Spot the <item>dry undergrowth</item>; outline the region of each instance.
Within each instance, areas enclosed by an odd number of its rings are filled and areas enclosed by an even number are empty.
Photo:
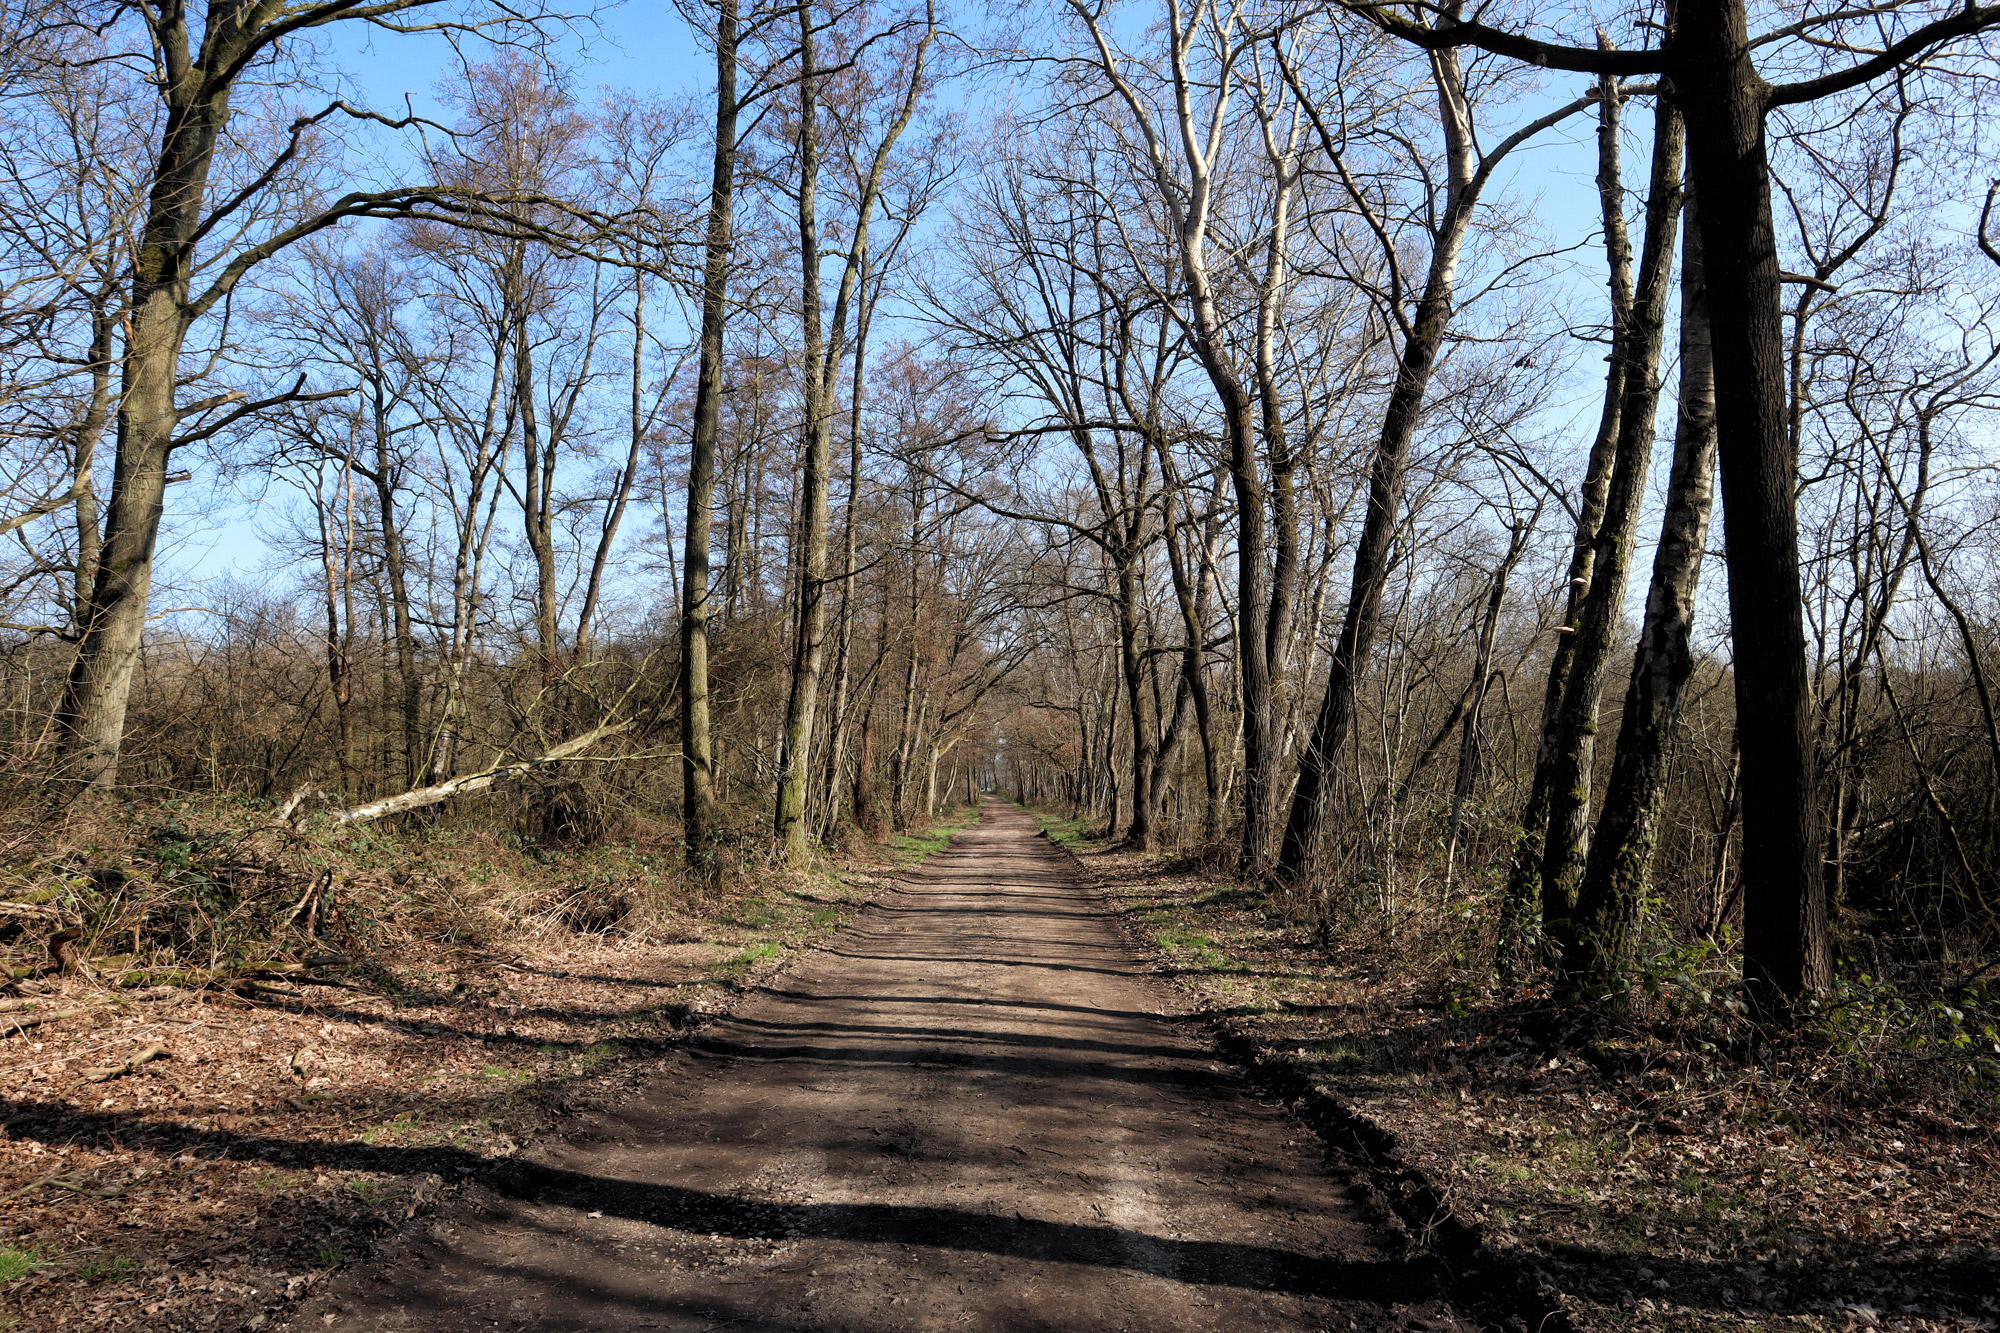
[[[2000,1328],[2000,1159],[1992,1133],[2000,1121],[1991,1089],[1858,1085],[1853,1061],[1812,1042],[1750,1054],[1717,1050],[1698,1027],[1581,1020],[1545,1005],[1473,992],[1448,964],[1449,940],[1354,926],[1317,940],[1270,903],[1215,874],[1083,843],[1076,847],[1112,902],[1161,950],[1165,967],[1198,1008],[1299,1068],[1343,1102],[1394,1135],[1400,1153],[1493,1248],[1514,1253],[1549,1278],[1582,1328],[1826,1330],[1877,1328],[1927,1333]]]
[[[932,845],[908,838],[805,872],[759,867],[735,890],[693,895],[671,875],[669,858],[623,847],[554,853],[469,835],[372,833],[343,839],[293,835],[217,815],[204,830],[183,810],[163,874],[157,826],[38,840],[34,857],[17,856],[10,888],[93,873],[168,917],[175,894],[214,921],[212,959],[140,921],[67,899],[69,919],[124,931],[125,956],[79,955],[67,973],[16,979],[0,1031],[0,1329],[262,1329],[342,1265],[363,1260],[375,1239],[431,1207],[486,1163],[512,1154],[581,1102],[600,1100],[648,1071],[652,1057],[873,894],[880,872]],[[312,931],[270,928],[317,879],[332,882]],[[19,926],[0,940],[18,973],[35,949]],[[163,1055],[99,1081],[92,1079],[158,1046]]]

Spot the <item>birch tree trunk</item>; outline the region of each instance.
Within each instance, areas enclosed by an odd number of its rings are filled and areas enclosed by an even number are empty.
[[[1618,435],[1604,518],[1596,535],[1590,580],[1575,630],[1575,653],[1556,724],[1541,882],[1544,926],[1566,954],[1574,950],[1576,893],[1585,858],[1599,705],[1621,620],[1633,547],[1654,443],[1666,309],[1681,202],[1682,129],[1679,114],[1664,97],[1655,111],[1655,131],[1645,229],[1637,283],[1622,327],[1614,333],[1613,354],[1622,369]]]
[[[1579,991],[1614,993],[1632,957],[1658,835],[1672,745],[1692,664],[1691,638],[1695,601],[1712,505],[1716,442],[1713,366],[1698,218],[1691,218],[1682,242],[1681,377],[1673,460],[1660,543],[1655,554],[1643,625],[1627,690],[1615,757],[1578,895],[1574,949],[1564,958],[1564,974]]]

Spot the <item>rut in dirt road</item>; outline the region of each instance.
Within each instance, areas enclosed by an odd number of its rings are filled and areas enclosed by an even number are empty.
[[[1456,1328],[1434,1263],[1395,1251],[1355,1215],[1317,1140],[1283,1108],[1262,1102],[1194,1035],[1162,1015],[1168,997],[1070,866],[1017,810],[990,803],[982,823],[880,896],[823,950],[721,1019],[631,1102],[588,1118],[566,1141],[492,1170],[473,1207],[445,1220],[379,1273],[350,1275],[307,1315],[311,1326],[340,1329],[1195,1330]]]

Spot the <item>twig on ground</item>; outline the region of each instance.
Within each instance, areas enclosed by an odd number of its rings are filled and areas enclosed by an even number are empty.
[[[88,1082],[104,1082],[131,1072],[154,1060],[167,1057],[167,1053],[163,1044],[155,1043],[148,1046],[132,1057],[117,1065],[86,1068],[79,1072]]]

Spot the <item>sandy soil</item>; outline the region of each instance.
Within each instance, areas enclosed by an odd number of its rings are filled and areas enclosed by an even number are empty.
[[[296,1327],[340,1329],[1459,1329],[1436,1266],[1371,1229],[1348,1200],[1339,1166],[1283,1107],[1262,1101],[1170,1012],[1174,1000],[1119,934],[1104,906],[1021,813],[996,804],[949,849],[883,892],[830,945],[716,1022],[634,1099],[584,1119],[561,1142],[494,1166],[458,1207],[370,1269],[350,1271],[299,1311]]]

